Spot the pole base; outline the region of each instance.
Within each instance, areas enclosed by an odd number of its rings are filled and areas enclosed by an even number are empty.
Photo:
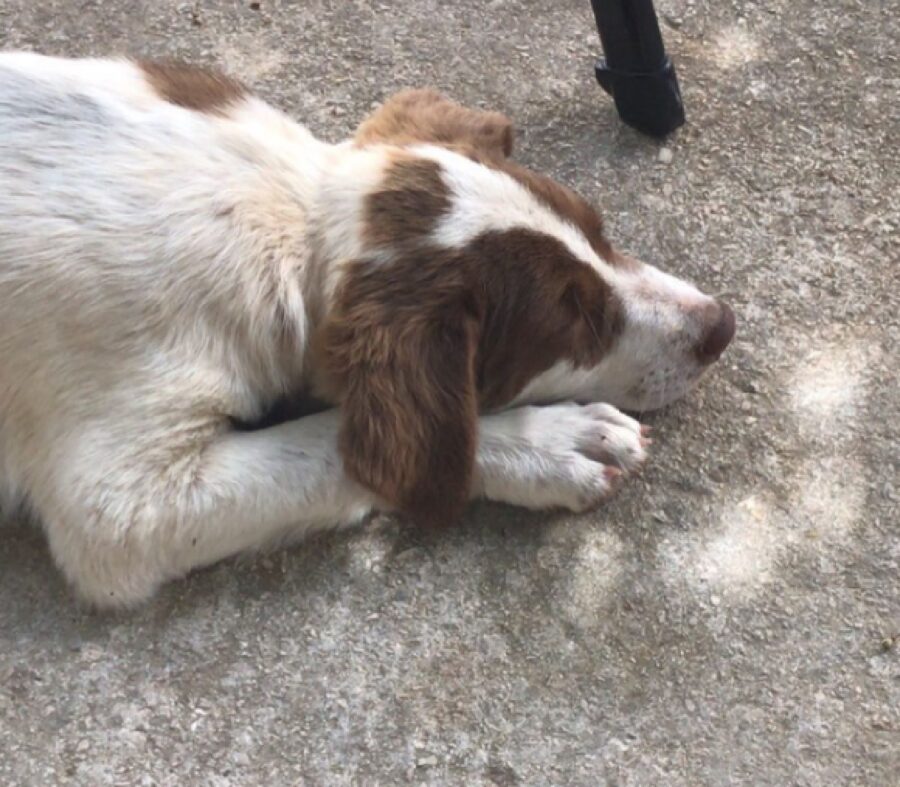
[[[676,74],[671,60],[667,56],[662,67],[654,72],[641,73],[617,71],[609,67],[604,57],[595,63],[595,72],[598,83],[614,100],[619,115],[623,122],[641,132],[661,139],[685,123],[684,109]]]

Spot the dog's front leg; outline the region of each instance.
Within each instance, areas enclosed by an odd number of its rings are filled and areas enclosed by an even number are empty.
[[[242,551],[261,548],[280,538],[298,537],[313,530],[358,523],[378,504],[373,494],[346,477],[338,451],[339,412],[333,410],[254,432],[230,431],[190,447],[165,445],[178,459],[161,463],[149,445],[145,454],[96,447],[95,441],[84,439],[92,448],[68,458],[67,469],[47,493],[33,500],[46,525],[53,555],[81,596],[99,606],[124,606],[145,600],[163,582]],[[620,476],[636,468],[645,456],[641,425],[607,405],[564,405],[524,407],[481,418],[474,495],[531,508],[566,507],[578,511],[595,505],[608,496]]]
[[[345,477],[337,450],[338,412],[329,411],[255,432],[230,431],[193,446],[145,445],[140,452],[133,446],[120,452],[97,446],[98,438],[81,440],[82,448],[66,461],[66,472],[36,504],[46,527],[53,555],[80,595],[98,606],[125,606],[147,599],[162,582],[239,552],[261,548],[280,538],[299,536],[312,530],[349,524],[362,520],[375,504],[375,496]]]
[[[561,508],[580,511],[595,507],[609,496],[624,477],[638,468],[646,457],[647,429],[609,404],[579,404],[568,403],[546,406],[525,406],[482,417],[480,421],[480,440],[475,494],[494,500],[534,509]]]

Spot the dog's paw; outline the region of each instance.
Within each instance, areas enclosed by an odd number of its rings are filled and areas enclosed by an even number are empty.
[[[480,492],[489,499],[536,509],[562,507],[575,511],[582,511],[595,507],[607,498],[627,475],[637,470],[646,458],[649,429],[607,404],[562,404],[543,407],[522,407],[482,419],[481,445],[479,454]]]

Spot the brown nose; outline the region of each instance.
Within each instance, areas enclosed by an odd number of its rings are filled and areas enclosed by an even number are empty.
[[[708,330],[697,350],[698,359],[704,364],[709,364],[717,360],[731,341],[735,333],[736,321],[733,310],[726,304],[720,302],[717,316],[714,322]]]

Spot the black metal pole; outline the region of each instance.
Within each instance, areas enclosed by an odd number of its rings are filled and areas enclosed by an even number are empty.
[[[603,89],[613,97],[621,119],[627,124],[646,134],[662,138],[685,122],[683,104],[674,67],[666,54],[652,0],[591,0],[593,10],[605,57],[598,60],[595,67],[596,77]]]

